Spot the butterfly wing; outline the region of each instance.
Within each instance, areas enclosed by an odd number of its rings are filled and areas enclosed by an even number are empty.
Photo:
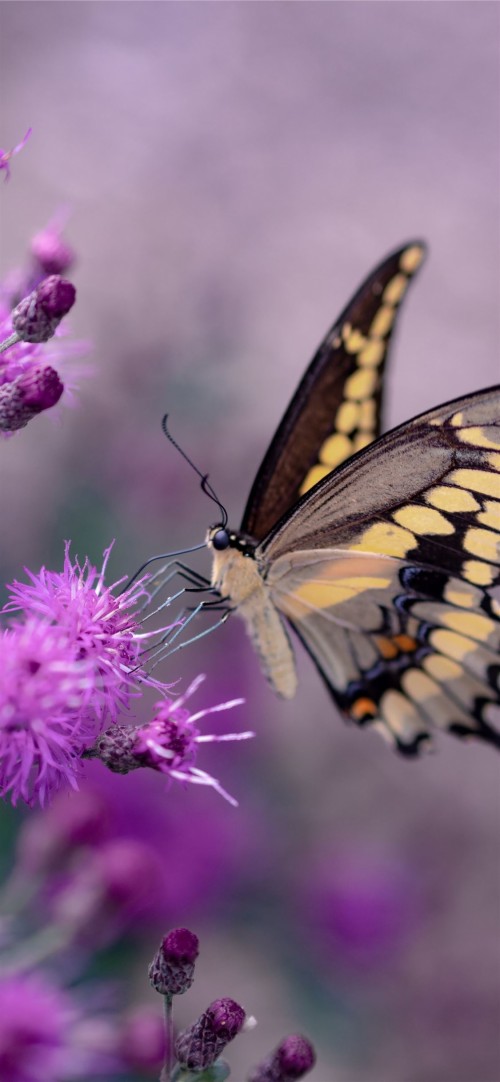
[[[368,277],[324,339],[305,374],[281,422],[257,474],[243,517],[241,530],[259,540],[263,539],[279,519],[319,480],[354,453],[372,442],[380,433],[383,371],[398,310],[411,278],[423,260],[425,249],[421,242],[412,242],[392,253]]]
[[[405,754],[416,754],[434,724],[463,736],[478,736],[500,746],[500,737],[491,724],[499,710],[500,638],[500,387],[440,407],[396,429],[345,464],[308,493],[256,552],[278,610],[287,616],[314,659],[341,710],[356,723],[374,725]]]

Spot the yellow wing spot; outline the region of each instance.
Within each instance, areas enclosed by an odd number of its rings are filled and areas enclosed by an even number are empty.
[[[460,430],[458,435],[460,440],[465,443],[484,448],[499,451],[500,445],[500,434],[497,428],[490,426],[485,428],[478,426]]]
[[[382,300],[388,304],[393,305],[397,305],[403,297],[408,284],[408,278],[405,274],[399,273],[392,278],[387,285],[382,295]]]
[[[477,521],[483,525],[495,530],[500,531],[500,502],[493,500],[486,500],[484,503],[484,509],[481,513],[477,515]]]
[[[343,332],[344,347],[347,353],[354,354],[359,352],[366,344],[366,337],[357,329],[351,329],[350,325],[346,325],[346,329],[349,328],[348,333]]]
[[[355,436],[354,441],[354,449],[356,452],[362,450],[372,442],[374,438],[374,432],[370,433],[360,432]]]
[[[441,654],[435,654],[426,656],[422,663],[428,674],[439,682],[443,682],[458,679],[463,676],[463,670],[460,664]]]
[[[390,639],[383,636],[375,636],[374,639],[376,645],[382,657],[386,660],[391,660],[398,656],[398,649],[393,640]]]
[[[444,600],[450,604],[462,608],[474,608],[481,602],[481,593],[466,586],[458,580],[454,580],[446,585],[444,592]]]
[[[378,339],[385,338],[392,326],[395,316],[395,308],[391,305],[382,305],[377,312],[371,324],[369,331],[369,336]]]
[[[446,612],[442,617],[442,622],[451,630],[474,639],[487,642],[489,638],[496,630],[494,622],[487,617],[477,613],[461,611]]]
[[[462,469],[458,469],[448,475],[448,479],[451,483],[463,488],[475,491],[490,496],[500,499],[500,475],[496,474],[489,470]],[[492,454],[489,458],[495,458]],[[500,454],[498,457],[500,462]]]
[[[358,427],[360,420],[360,405],[354,402],[347,401],[342,403],[337,412],[335,420],[335,427],[340,433],[349,434],[354,428]]]
[[[359,411],[359,427],[364,430],[370,432],[374,431],[376,423],[376,405],[374,399],[367,399],[360,404]]]
[[[425,496],[426,501],[440,510],[458,513],[463,513],[480,510],[480,504],[476,498],[469,492],[464,489],[453,486],[444,486],[437,486],[426,493]]]
[[[375,370],[365,369],[359,369],[346,380],[344,393],[346,398],[352,400],[359,400],[367,398],[372,394],[378,381],[378,374]]]
[[[387,589],[391,580],[374,576],[355,576],[342,578],[331,582],[318,582],[313,580],[302,584],[291,595],[291,599],[304,602],[309,606],[319,609],[326,609],[352,599],[370,589]]]
[[[384,342],[380,340],[375,340],[367,342],[368,343],[359,354],[358,359],[359,364],[365,367],[370,368],[377,367],[384,357],[386,347]]]
[[[352,454],[352,444],[346,435],[340,433],[337,433],[327,438],[321,448],[319,456],[321,464],[332,468],[338,465]]]
[[[323,465],[314,465],[309,471],[299,491],[300,491],[301,496],[310,489],[331,472],[331,467]]]
[[[488,463],[489,463],[495,472],[500,472],[500,453],[488,453],[487,458]]]
[[[410,531],[389,523],[380,522],[370,527],[361,535],[360,540],[349,547],[353,551],[361,551],[398,557],[403,557],[416,546],[416,539]]]
[[[481,586],[488,586],[492,584],[496,573],[494,567],[488,564],[475,560],[467,560],[463,566],[462,573],[469,582]]]
[[[447,518],[438,511],[432,508],[425,507],[418,505],[407,505],[394,513],[393,518],[400,525],[418,534],[450,535],[454,533],[454,528]]]
[[[474,652],[475,648],[471,640],[454,631],[440,628],[433,630],[430,636],[430,641],[433,647],[441,653],[449,657],[453,660],[460,662],[464,661],[467,656]]]
[[[497,562],[500,558],[500,537],[498,533],[482,528],[470,528],[465,535],[463,542],[464,549],[470,554],[491,562]]]
[[[350,708],[350,713],[357,722],[369,717],[374,717],[377,715],[378,709],[374,701],[368,698],[364,697],[356,700]]]
[[[453,415],[451,419],[451,425],[455,427],[462,427],[463,423],[463,410]]]
[[[402,676],[401,683],[404,690],[410,698],[419,703],[428,701],[434,697],[439,690],[432,678],[424,673],[416,669],[410,669]]]
[[[400,259],[400,268],[405,274],[413,274],[421,264],[424,254],[422,247],[415,245],[405,250]]]
[[[405,740],[414,738],[418,732],[423,731],[423,726],[414,704],[405,697],[401,692],[391,689],[384,694],[380,702],[381,712],[390,728],[400,739]]]

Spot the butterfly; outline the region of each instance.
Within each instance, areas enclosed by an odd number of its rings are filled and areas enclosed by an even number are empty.
[[[425,245],[413,241],[388,256],[367,278],[324,339],[304,375],[263,460],[250,493],[239,532],[227,529],[227,517],[209,529],[206,541],[213,554],[211,587],[244,621],[264,673],[275,692],[286,699],[295,695],[297,676],[289,629],[295,632],[311,656],[342,715],[353,723],[375,730],[403,755],[414,756],[430,745],[433,730],[446,730],[462,738],[478,738],[500,747],[500,735],[492,725],[499,711],[500,647],[500,387],[481,391],[437,407],[380,436],[383,371],[400,305],[425,253]]]

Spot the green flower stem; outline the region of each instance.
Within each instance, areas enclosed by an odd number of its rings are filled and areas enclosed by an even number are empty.
[[[173,1051],[174,1041],[173,1021],[172,996],[167,994],[163,996],[164,1006],[165,1036],[166,1043],[165,1054],[165,1062],[160,1077],[160,1082],[174,1082],[174,1076],[172,1070]]]

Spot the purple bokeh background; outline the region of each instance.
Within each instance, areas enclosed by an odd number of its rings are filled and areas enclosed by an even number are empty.
[[[500,254],[499,7],[491,3],[44,3],[0,4],[1,144],[15,144],[32,124],[34,133],[1,191],[1,275],[21,261],[30,238],[64,204],[72,207],[67,235],[79,255],[73,334],[92,341],[93,376],[81,384],[78,409],[41,417],[0,449],[0,558],[3,581],[19,575],[23,565],[61,567],[64,537],[97,561],[112,536],[117,537],[112,573],[131,571],[151,553],[198,542],[214,514],[185,465],[161,435],[160,416],[169,410],[172,430],[211,478],[237,525],[255,470],[285,405],[322,335],[370,267],[392,247],[414,236],[429,240],[431,257],[411,292],[396,340],[389,391],[387,425],[498,379]],[[300,691],[293,704],[276,703],[236,620],[200,647],[172,657],[166,680],[208,672],[199,705],[243,694],[248,700],[233,728],[256,728],[255,744],[206,749],[203,760],[242,803],[239,812],[220,804],[215,794],[169,789],[160,778],[109,778],[95,767],[92,782],[108,800],[112,835],[127,833],[127,821],[151,840],[180,885],[165,898],[165,925],[192,923],[202,943],[197,980],[178,1013],[185,1025],[216,996],[233,996],[260,1020],[257,1030],[228,1049],[236,1081],[288,1031],[306,1031],[318,1048],[317,1082],[493,1082],[500,1074],[498,1036],[499,972],[498,765],[489,751],[443,739],[438,754],[415,766],[395,759],[376,737],[343,727],[307,659],[299,655]],[[138,967],[135,995],[147,999],[145,972]],[[145,958],[157,948],[145,927]],[[161,890],[151,910],[161,927]]]

